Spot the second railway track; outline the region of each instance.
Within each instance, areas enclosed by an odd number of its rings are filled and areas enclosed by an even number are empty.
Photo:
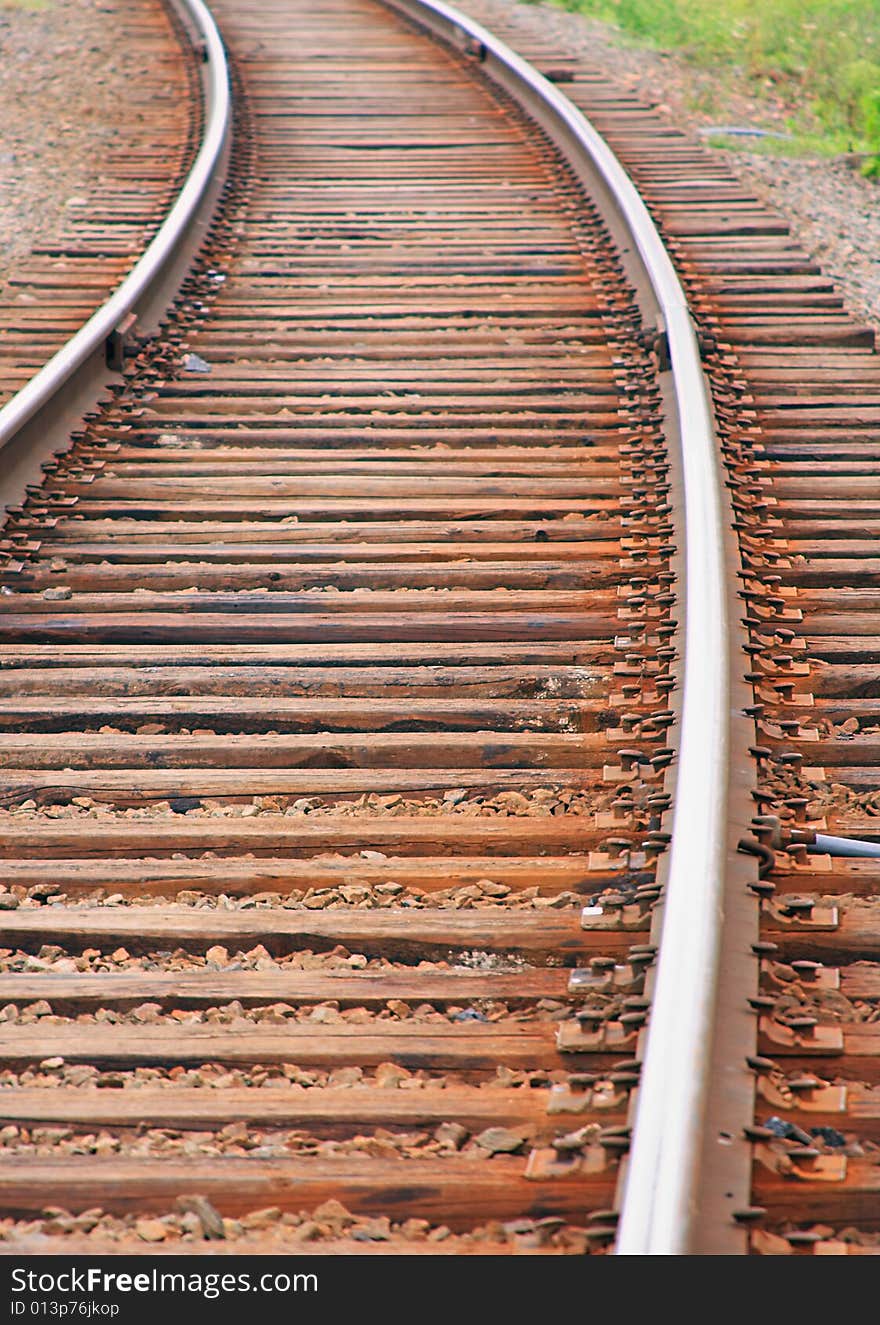
[[[9,1251],[528,1253],[865,1249],[873,1228],[873,968],[839,974],[804,959],[848,962],[871,946],[871,919],[833,914],[820,890],[871,893],[870,865],[831,867],[806,856],[816,827],[869,836],[873,674],[859,649],[875,601],[833,557],[804,562],[776,519],[826,538],[801,509],[817,457],[834,468],[823,518],[850,539],[866,440],[860,419],[843,455],[837,435],[762,437],[799,362],[765,311],[767,298],[805,299],[785,334],[822,348],[827,379],[855,383],[870,413],[875,362],[863,336],[827,307],[778,229],[650,114],[539,42],[528,53],[601,127],[645,193],[685,278],[716,405],[710,418],[689,320],[668,260],[625,184],[576,112],[485,33],[433,3],[219,4],[213,7],[235,66],[236,118],[226,186],[209,237],[158,336],[109,349],[124,373],[10,515],[3,533],[0,699],[1,882],[0,1212]],[[727,510],[715,472],[714,422],[734,499]],[[830,1056],[846,1069],[848,1083],[805,1071]],[[829,585],[863,615],[840,618],[823,594]],[[819,737],[854,737],[834,768]],[[436,42],[397,9],[409,9],[448,41]],[[802,641],[800,609],[816,612],[815,634]]]

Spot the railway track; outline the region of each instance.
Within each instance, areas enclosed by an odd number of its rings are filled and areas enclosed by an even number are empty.
[[[509,33],[527,67],[486,31],[436,4],[226,5],[213,5],[234,67],[236,122],[227,148],[222,54],[206,10],[189,5],[206,58],[204,135],[178,236],[164,235],[86,346],[0,411],[0,436],[20,457],[3,544],[0,697],[2,883],[0,1247],[10,1252],[517,1254],[872,1251],[876,1226],[873,870],[871,860],[822,859],[810,833],[868,839],[875,794],[870,529],[876,362],[871,345],[785,234],[708,155],[593,72],[541,45],[527,25]],[[19,477],[71,416],[56,394],[93,391],[106,341],[118,374],[37,485]],[[595,128],[633,175],[688,289],[690,313],[649,218]],[[185,262],[190,272],[156,335],[157,311]],[[732,500],[716,473],[716,439]]]

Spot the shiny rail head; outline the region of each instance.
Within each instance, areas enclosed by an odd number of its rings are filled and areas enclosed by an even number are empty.
[[[724,545],[723,492],[710,395],[688,302],[668,252],[632,180],[592,124],[558,88],[489,31],[442,0],[384,0],[390,6],[473,58],[548,132],[583,181],[585,168],[597,184],[597,202],[613,230],[622,224],[643,268],[635,280],[644,317],[655,315],[668,345],[675,418],[668,420],[679,455],[684,491],[684,518],[677,516],[676,540],[684,546],[682,708],[679,727],[672,844],[665,893],[661,945],[617,1243],[617,1254],[686,1254],[691,1240],[711,1059],[709,1038],[720,962],[720,926],[726,869],[727,774],[730,739],[729,663],[730,641]]]
[[[718,971],[718,916],[724,879],[721,828],[725,820],[729,707],[727,687],[727,621],[719,475],[709,398],[687,302],[667,252],[632,181],[588,120],[557,88],[488,31],[440,0],[385,0],[392,6],[478,61],[543,126],[582,176],[587,169],[608,209],[626,229],[643,268],[642,306],[658,312],[668,341],[678,447],[684,479],[684,523],[678,517],[677,541],[685,547],[684,608],[686,635],[673,842],[666,892],[661,950],[617,1248],[620,1254],[670,1254],[687,1250],[710,1059],[706,1037]],[[168,218],[126,281],[65,347],[0,412],[0,446],[8,445],[34,424],[100,354],[104,375],[106,342],[156,286],[182,247],[216,178],[228,140],[230,116],[229,77],[219,33],[203,0],[175,0],[203,38],[208,74],[205,136],[194,166]]]

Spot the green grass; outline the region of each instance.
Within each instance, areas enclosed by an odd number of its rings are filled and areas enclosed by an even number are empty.
[[[875,173],[880,167],[880,0],[555,0],[564,7],[611,23],[644,44],[677,52],[695,64],[746,85],[755,97],[772,97],[788,106],[787,127],[805,147],[831,152],[862,152],[872,154]]]

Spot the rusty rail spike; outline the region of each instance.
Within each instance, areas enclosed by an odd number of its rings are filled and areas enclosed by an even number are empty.
[[[657,327],[670,362],[676,418],[669,420],[672,444],[679,447],[684,484],[684,517],[677,530],[685,545],[683,673],[673,827],[656,978],[616,1250],[618,1255],[685,1253],[691,1236],[709,1072],[713,1011],[721,941],[719,921],[726,868],[729,636],[720,472],[708,388],[687,300],[667,251],[632,181],[587,118],[548,80],[480,24],[440,0],[391,0],[393,7],[460,48],[478,52],[484,70],[518,100],[549,134],[595,197],[598,191],[635,246],[628,273],[640,294],[645,325]]]
[[[666,642],[682,655],[680,716],[665,737],[677,751],[673,832],[662,906],[662,932],[649,1028],[639,1029],[641,1078],[616,1247],[618,1254],[676,1254],[689,1249],[709,1077],[711,1033],[720,944],[718,920],[725,879],[725,837],[729,735],[727,590],[721,532],[724,506],[709,395],[689,306],[668,254],[641,198],[608,146],[580,111],[550,82],[483,27],[438,0],[389,0],[391,7],[481,62],[482,69],[523,107],[557,145],[600,208],[612,233],[621,239],[622,263],[636,291],[644,325],[661,366],[670,434],[683,481],[683,512],[664,508],[674,540],[683,550],[683,622]],[[34,428],[44,428],[63,399],[67,404],[110,341],[111,360],[119,365],[119,345],[113,339],[163,286],[181,248],[204,223],[202,206],[215,190],[227,145],[229,125],[229,85],[222,44],[209,12],[201,0],[181,0],[181,7],[205,44],[208,110],[203,144],[191,173],[165,224],[122,287],[0,413],[0,446],[17,445]]]

